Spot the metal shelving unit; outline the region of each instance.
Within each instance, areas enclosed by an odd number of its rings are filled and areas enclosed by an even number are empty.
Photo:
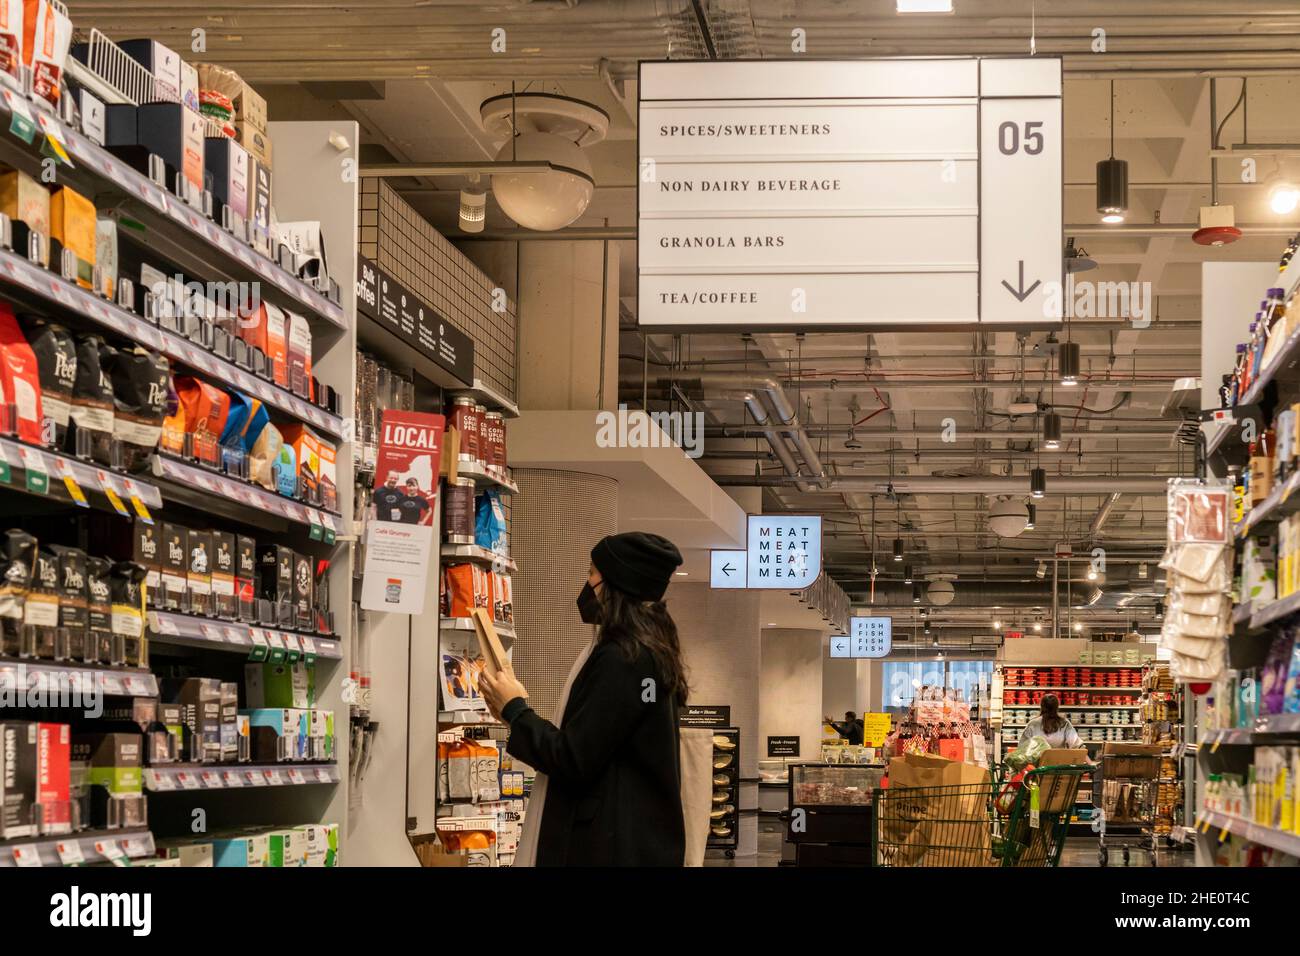
[[[111,865],[122,861],[152,857],[156,851],[152,833],[146,828],[123,829],[82,831],[74,834],[45,836],[32,839],[19,839],[0,841],[0,868],[37,866],[44,867],[55,867],[98,864]]]
[[[336,784],[341,780],[337,764],[300,763],[271,765],[227,764],[160,766],[145,768],[144,783],[146,790],[154,793],[205,790],[229,790],[250,788]]]

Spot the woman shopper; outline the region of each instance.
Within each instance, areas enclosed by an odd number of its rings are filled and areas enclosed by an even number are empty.
[[[1052,748],[1080,749],[1084,747],[1084,743],[1068,719],[1059,715],[1059,699],[1053,694],[1045,694],[1040,702],[1040,714],[1029,722],[1023,730],[1019,740],[1019,746],[1023,749],[1024,745],[1035,736],[1044,736]]]
[[[686,849],[680,781],[678,711],[687,698],[687,684],[676,627],[662,598],[682,558],[675,545],[660,536],[635,532],[605,537],[592,550],[588,580],[576,601],[582,621],[599,626],[592,645],[579,655],[558,704],[559,726],[539,716],[528,704],[528,692],[510,670],[482,674],[479,687],[493,714],[510,725],[507,752],[537,770],[515,866],[682,866]]]

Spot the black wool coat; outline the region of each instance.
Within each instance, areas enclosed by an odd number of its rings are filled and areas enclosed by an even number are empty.
[[[684,861],[685,839],[680,789],[678,706],[666,691],[650,652],[640,647],[635,660],[613,642],[600,642],[573,681],[559,728],[541,717],[520,697],[503,707],[503,718],[511,725],[507,752],[549,777],[539,834],[536,865],[540,866],[682,866]]]

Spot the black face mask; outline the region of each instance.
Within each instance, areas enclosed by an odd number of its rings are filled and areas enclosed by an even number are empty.
[[[590,624],[600,624],[601,610],[601,600],[589,581],[584,586],[576,601],[583,623]]]

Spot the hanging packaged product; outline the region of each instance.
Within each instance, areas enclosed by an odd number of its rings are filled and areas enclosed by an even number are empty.
[[[20,90],[22,82],[21,67],[23,60],[22,40],[24,27],[23,19],[23,0],[0,0],[0,75],[10,87]]]
[[[58,562],[59,606],[59,626],[65,635],[66,645],[66,658],[74,662],[87,661],[88,602],[86,576],[87,554],[78,548],[54,545],[50,547]]]
[[[76,455],[89,455],[95,462],[110,467],[115,465],[113,451],[115,405],[111,379],[108,374],[116,351],[97,335],[85,335],[77,340],[76,371],[70,416],[67,451]]]
[[[1232,544],[1230,517],[1232,488],[1225,482],[1204,482],[1192,479],[1172,479],[1167,493],[1168,545],[1159,565],[1167,571],[1167,608],[1159,644],[1170,652],[1170,675],[1177,681],[1215,681],[1223,674],[1226,661],[1226,636],[1231,630],[1231,604],[1216,597],[1231,587]],[[1262,594],[1273,585],[1264,569],[1265,552],[1256,550],[1254,570],[1248,570],[1247,581]]]
[[[144,606],[143,583],[146,569],[133,562],[123,561],[113,564],[110,570],[110,591],[112,602],[112,628],[115,639],[121,649],[122,662],[128,667],[148,667],[147,641],[144,628]]]
[[[35,657],[48,660],[58,659],[66,656],[59,637],[59,593],[58,558],[53,552],[43,548],[37,549],[35,566],[24,607],[24,627],[29,631],[30,653]]]
[[[70,334],[61,326],[38,319],[31,319],[27,324],[27,337],[36,360],[41,396],[41,402],[44,421],[44,444],[59,449],[66,448],[67,432],[76,372],[76,345]]]
[[[195,459],[214,468],[220,466],[219,438],[223,434],[230,409],[230,396],[222,390],[199,379],[191,377],[177,377],[174,382],[180,404],[184,407],[185,425],[191,437],[191,453]]]
[[[499,492],[494,488],[489,488],[477,500],[475,544],[497,554],[507,554],[507,539],[505,513],[501,501]]]
[[[111,583],[111,564],[106,560],[92,555],[87,557],[88,633],[88,654],[94,654],[93,660],[102,665],[116,666],[122,663],[121,645],[115,638],[113,623],[113,613]]]
[[[145,348],[138,346],[130,350],[119,350],[114,354],[110,374],[114,392],[114,435],[120,447],[121,467],[132,472],[143,468],[158,447],[166,411],[171,378],[170,364],[166,358]]]
[[[75,257],[75,281],[83,288],[92,290],[95,271],[97,244],[96,236],[97,222],[95,206],[90,200],[64,185],[54,192],[50,200],[50,217],[51,261],[56,269],[60,269],[61,257],[65,249]]]
[[[26,258],[29,248],[29,233],[36,233],[39,237],[39,258],[42,263],[48,263],[48,242],[50,231],[50,194],[44,185],[20,170],[5,169],[0,174],[0,211],[9,217],[12,227],[11,237],[14,249]]]
[[[310,381],[312,374],[312,335],[307,319],[301,315],[291,312],[287,314],[287,338],[288,385],[291,391],[303,398],[310,398]]]
[[[33,95],[45,100],[52,106],[57,106],[60,95],[60,84],[71,41],[72,27],[71,20],[48,0],[24,0],[24,31],[23,58],[31,73],[31,88]]]
[[[11,307],[6,303],[0,303],[0,434],[16,434],[21,441],[38,446],[43,444],[44,420],[39,368],[36,357],[23,335]]]

